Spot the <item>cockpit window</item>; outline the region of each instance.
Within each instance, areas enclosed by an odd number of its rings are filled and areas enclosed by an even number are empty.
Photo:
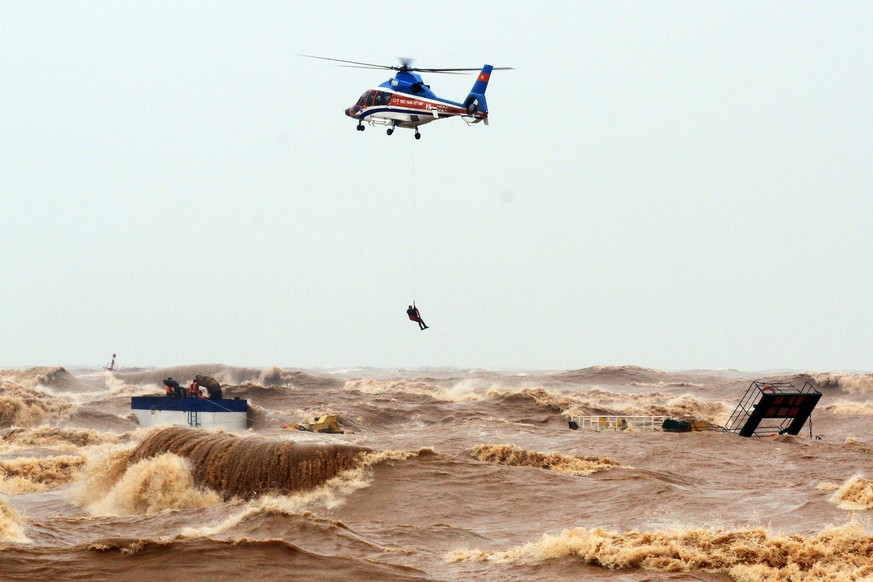
[[[372,106],[378,92],[374,90],[370,90],[362,94],[357,103],[358,106]]]
[[[379,91],[376,97],[375,105],[383,106],[388,104],[391,98],[391,93],[384,91]]]
[[[384,106],[388,104],[392,96],[392,93],[386,91],[374,90],[370,90],[361,95],[357,102],[357,106],[361,107],[374,106]]]

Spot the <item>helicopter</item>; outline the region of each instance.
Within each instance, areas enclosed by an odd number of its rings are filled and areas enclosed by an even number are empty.
[[[393,66],[359,62],[309,55],[299,56],[343,63],[346,67],[391,70],[396,71],[395,76],[377,87],[363,93],[355,105],[345,109],[345,114],[358,121],[357,130],[364,131],[366,121],[370,126],[381,125],[387,126],[387,135],[392,135],[397,127],[414,129],[414,139],[420,139],[419,126],[441,119],[460,117],[469,125],[482,122],[488,126],[488,109],[485,94],[492,70],[512,70],[512,67],[495,67],[487,64],[480,68],[413,68],[411,59],[399,59],[402,64]],[[461,74],[476,71],[480,73],[464,102],[456,102],[437,97],[417,72],[431,73]]]

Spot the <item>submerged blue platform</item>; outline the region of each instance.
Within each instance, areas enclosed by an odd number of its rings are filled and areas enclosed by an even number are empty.
[[[247,400],[237,399],[226,399],[216,400],[192,398],[172,398],[156,396],[131,397],[131,408],[148,410],[155,409],[162,410],[216,412],[247,412]]]
[[[161,396],[140,396],[131,398],[131,409],[140,424],[144,426],[155,426],[161,424],[169,424],[207,428],[220,428],[233,431],[244,431],[247,427],[247,419],[248,405],[247,401],[239,398],[214,400],[193,398],[172,398]]]

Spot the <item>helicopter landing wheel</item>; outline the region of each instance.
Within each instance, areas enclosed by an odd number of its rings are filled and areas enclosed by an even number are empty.
[[[415,139],[418,140],[421,138],[421,135],[417,130],[414,135]]]
[[[359,123],[356,128],[357,128],[358,131],[364,131],[365,127],[362,123]]]
[[[392,128],[388,128],[386,132],[389,136],[393,134],[394,130],[393,126]]]

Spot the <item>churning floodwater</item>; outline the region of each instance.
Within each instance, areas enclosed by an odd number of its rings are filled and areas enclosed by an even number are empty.
[[[0,580],[135,580],[183,578],[187,580],[738,580],[873,580],[873,375],[814,373],[762,377],[816,386],[824,396],[799,435],[745,438],[718,430],[679,433],[639,430],[569,430],[571,415],[667,416],[724,425],[756,375],[733,371],[666,372],[623,365],[556,372],[496,372],[480,370],[346,370],[252,369],[221,365],[193,365],[170,368],[106,371],[39,368],[0,371]],[[140,427],[130,411],[130,396],[162,395],[161,379],[171,376],[186,383],[196,374],[209,374],[221,381],[225,397],[249,400],[248,431],[236,433],[170,426]],[[282,428],[324,414],[336,415],[343,434],[322,434]]]

